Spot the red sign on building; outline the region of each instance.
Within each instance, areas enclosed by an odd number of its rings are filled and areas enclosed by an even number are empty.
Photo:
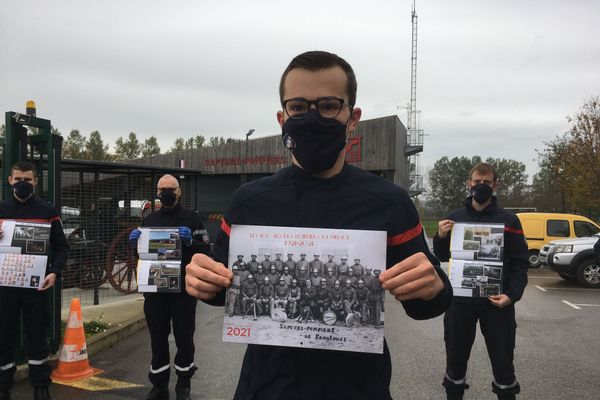
[[[346,161],[350,163],[355,163],[361,161],[361,136],[356,136],[354,137],[349,137],[347,141],[346,148]]]

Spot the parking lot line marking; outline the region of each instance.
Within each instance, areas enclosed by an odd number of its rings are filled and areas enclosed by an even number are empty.
[[[598,289],[589,288],[581,288],[561,287],[538,287],[538,285],[534,285],[537,287],[541,290],[563,290],[582,291],[598,291]]]
[[[569,302],[566,300],[562,300],[562,302],[573,308],[577,310],[580,310],[581,308],[574,304]]]
[[[557,277],[555,276],[542,276],[528,275],[528,278],[533,279],[550,279],[557,280]]]
[[[548,291],[544,288],[538,285],[535,285],[536,288],[544,292],[546,292]]]
[[[576,306],[585,307],[600,307],[600,304],[575,304]]]

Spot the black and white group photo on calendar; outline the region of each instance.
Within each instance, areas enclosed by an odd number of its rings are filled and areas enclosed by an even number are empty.
[[[469,263],[465,262],[462,266],[462,274],[460,286],[463,289],[472,290],[472,297],[485,297],[499,294],[501,293],[502,271],[502,267],[497,265],[489,265],[478,263]],[[452,262],[452,268],[456,274],[460,271],[460,262],[457,260]]]
[[[254,226],[232,226],[228,266],[235,276],[226,294],[223,339],[227,341],[364,352],[381,353],[383,349],[384,295],[378,276],[386,268],[386,232]]]
[[[474,259],[483,260],[501,260],[502,258],[504,241],[504,225],[499,225],[497,226],[468,226],[464,227],[462,251],[474,251]]]
[[[486,297],[502,293],[502,263],[504,251],[504,224],[496,224],[456,223],[453,228],[451,239],[451,256],[448,268],[448,272],[455,296],[474,297]]]

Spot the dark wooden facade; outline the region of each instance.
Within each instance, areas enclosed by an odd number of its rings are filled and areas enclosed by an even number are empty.
[[[205,174],[228,175],[239,175],[242,182],[249,180],[254,176],[262,176],[270,174],[291,163],[291,153],[283,146],[280,134],[256,139],[229,143],[219,146],[184,151],[160,155],[136,161],[143,164],[166,167],[180,167],[180,160],[184,160],[186,168],[201,169]],[[396,116],[389,116],[360,122],[355,134],[349,139],[347,147],[347,161],[356,166],[378,174],[406,188],[408,182],[407,161],[405,156],[406,138],[406,129]]]
[[[220,146],[176,152],[133,161],[137,164],[152,165],[156,167],[180,167],[180,160],[184,160],[185,167],[203,171],[193,181],[186,178],[181,180],[184,205],[199,211],[207,217],[206,226],[213,240],[219,229],[220,220],[228,205],[232,194],[242,184],[271,174],[291,163],[291,154],[283,145],[280,134],[256,139],[225,144]],[[349,138],[346,158],[349,163],[358,167],[372,172],[405,188],[408,186],[408,160],[406,156],[406,129],[395,115],[360,122],[355,134]]]

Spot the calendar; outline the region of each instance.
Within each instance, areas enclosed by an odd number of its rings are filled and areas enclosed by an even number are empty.
[[[38,289],[44,280],[48,258],[49,243],[51,227],[49,223],[12,220],[0,220],[0,226],[3,234],[0,240],[0,286],[18,287],[23,288]]]

